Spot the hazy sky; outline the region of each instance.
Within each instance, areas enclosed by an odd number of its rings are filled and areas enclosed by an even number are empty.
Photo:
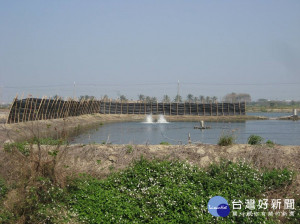
[[[300,100],[300,0],[236,0],[178,1],[174,0],[154,1],[98,1],[68,0],[28,1],[0,0],[0,94],[2,102],[10,102],[15,95],[52,96],[56,94],[63,96],[73,96],[75,80],[75,96],[90,95],[100,97],[106,94],[113,99],[124,93],[129,99],[137,99],[138,94],[157,96],[160,100],[165,93],[174,98],[177,91],[177,81],[180,80],[180,94],[185,98],[187,94],[222,97],[229,92],[249,93],[254,100],[259,98]]]

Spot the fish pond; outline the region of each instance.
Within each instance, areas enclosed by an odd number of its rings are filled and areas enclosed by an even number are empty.
[[[258,135],[264,138],[264,141],[270,140],[277,144],[286,145],[300,145],[300,121],[282,120],[252,120],[241,122],[205,122],[205,126],[210,128],[205,130],[198,129],[194,129],[195,126],[200,126],[200,122],[167,122],[162,116],[156,121],[152,121],[152,118],[148,116],[144,122],[131,122],[109,123],[94,129],[92,129],[74,138],[70,143],[80,143],[84,144],[95,143],[130,144],[159,144],[163,142],[167,142],[171,144],[187,144],[189,135],[192,143],[216,144],[221,136],[227,134],[233,135],[237,143],[245,144],[248,138],[251,134]],[[286,116],[286,114],[282,114],[276,113],[276,115],[268,113],[261,113],[258,115],[271,117]]]

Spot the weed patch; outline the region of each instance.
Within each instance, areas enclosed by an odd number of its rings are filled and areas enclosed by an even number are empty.
[[[157,160],[151,161],[141,159],[126,170],[113,174],[104,180],[100,180],[86,176],[82,178],[73,180],[68,187],[68,199],[71,212],[78,214],[80,220],[89,223],[215,223],[219,221],[223,223],[273,223],[274,220],[269,219],[264,216],[256,216],[247,217],[230,215],[225,218],[216,218],[207,212],[207,203],[211,197],[219,195],[226,198],[231,206],[233,200],[238,199],[243,201],[248,198],[262,199],[262,193],[272,189],[277,189],[292,182],[293,173],[287,170],[281,170],[261,171],[254,169],[246,163],[235,163],[224,161],[219,164],[213,164],[206,170],[178,161],[161,161]],[[279,175],[282,178],[274,178]]]
[[[264,140],[261,136],[255,135],[251,135],[248,139],[248,144],[253,145],[258,145],[262,144],[263,140]]]

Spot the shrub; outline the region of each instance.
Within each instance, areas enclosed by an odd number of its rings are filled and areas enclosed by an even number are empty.
[[[234,136],[227,134],[229,135],[223,135],[219,138],[218,145],[223,146],[228,146],[234,144],[235,140]]]
[[[266,143],[268,146],[273,147],[275,144],[273,141],[269,140],[267,140]]]
[[[248,139],[248,144],[253,145],[258,145],[262,144],[263,140],[264,140],[261,136],[255,135],[251,135]]]

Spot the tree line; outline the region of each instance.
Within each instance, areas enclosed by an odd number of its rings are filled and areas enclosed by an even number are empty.
[[[218,100],[218,97],[214,96],[203,96],[205,95],[194,96],[193,94],[189,93],[185,98],[180,95],[176,95],[173,99],[168,95],[167,94],[163,96],[161,102],[168,103],[172,102],[174,103],[178,102],[180,103],[184,102],[193,103],[208,103],[227,102],[231,103],[242,102],[251,102],[251,97],[249,94],[243,93],[230,93],[225,95],[222,99]],[[159,101],[157,97],[147,96],[143,94],[139,94],[137,97],[138,102],[155,103]],[[105,101],[114,100],[126,102],[131,101],[136,101],[136,100],[129,100],[125,95],[121,95],[116,99],[111,99],[107,96],[109,95],[104,95],[101,99]],[[95,96],[85,95],[81,95],[78,100],[93,100],[97,98]],[[51,98],[55,99],[62,99],[62,97],[56,95]]]

